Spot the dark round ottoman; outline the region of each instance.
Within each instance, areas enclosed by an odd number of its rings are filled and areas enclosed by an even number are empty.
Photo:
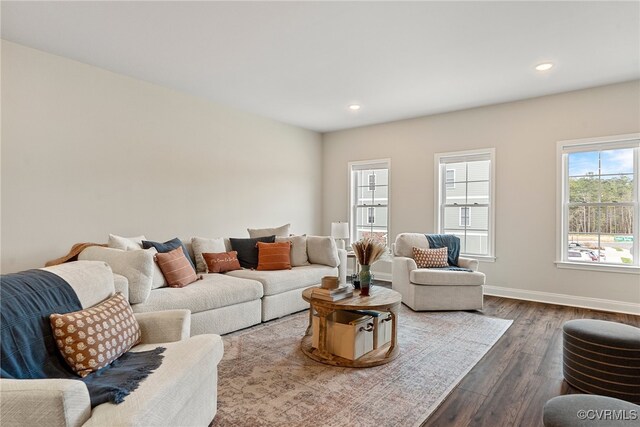
[[[565,380],[572,386],[587,393],[613,397],[635,403],[640,403],[640,328],[618,323],[591,319],[580,319],[566,322],[563,327],[563,371]]]
[[[602,396],[588,395],[566,395],[553,398],[546,403],[543,410],[543,422],[545,427],[594,427],[598,426],[619,427],[637,427],[640,422],[640,406],[621,400]]]

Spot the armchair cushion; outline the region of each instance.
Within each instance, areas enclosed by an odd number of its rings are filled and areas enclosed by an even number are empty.
[[[418,269],[410,271],[410,282],[414,284],[423,285],[432,285],[436,286],[440,285],[469,286],[475,286],[484,285],[485,281],[485,274],[478,272],[465,272],[444,270],[422,269]]]

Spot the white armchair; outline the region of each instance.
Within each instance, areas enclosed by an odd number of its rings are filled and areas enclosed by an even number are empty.
[[[478,260],[460,257],[458,263],[459,267],[468,268],[472,272],[440,270],[423,268],[418,268],[413,257],[413,247],[424,248],[429,248],[428,240],[424,234],[416,233],[400,233],[392,247],[394,253],[392,288],[401,293],[403,302],[412,309],[416,311],[467,310],[479,310],[483,308],[483,286],[485,282],[485,275],[478,271]]]

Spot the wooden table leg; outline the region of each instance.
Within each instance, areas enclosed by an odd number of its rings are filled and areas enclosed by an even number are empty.
[[[314,309],[313,304],[310,304],[309,311],[309,315],[308,326],[305,332],[305,336],[310,336],[312,333],[312,329],[313,315]]]
[[[318,314],[319,325],[318,338],[318,353],[324,357],[329,357],[329,354],[327,350],[327,317],[334,311],[323,307],[316,307],[316,311]]]
[[[398,305],[390,307],[389,312],[391,316],[392,328],[392,332],[390,345],[389,349],[384,357],[390,357],[396,349],[397,343],[397,315]]]

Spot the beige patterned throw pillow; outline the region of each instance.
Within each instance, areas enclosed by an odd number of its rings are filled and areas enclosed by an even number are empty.
[[[103,302],[87,309],[64,314],[51,314],[50,321],[56,343],[64,359],[74,372],[83,377],[108,365],[119,357],[140,341],[141,333],[138,323],[127,300],[121,293],[117,294]]]
[[[415,247],[413,247],[413,257],[418,268],[427,268],[448,267],[448,250],[446,247],[434,249],[426,249]]]

